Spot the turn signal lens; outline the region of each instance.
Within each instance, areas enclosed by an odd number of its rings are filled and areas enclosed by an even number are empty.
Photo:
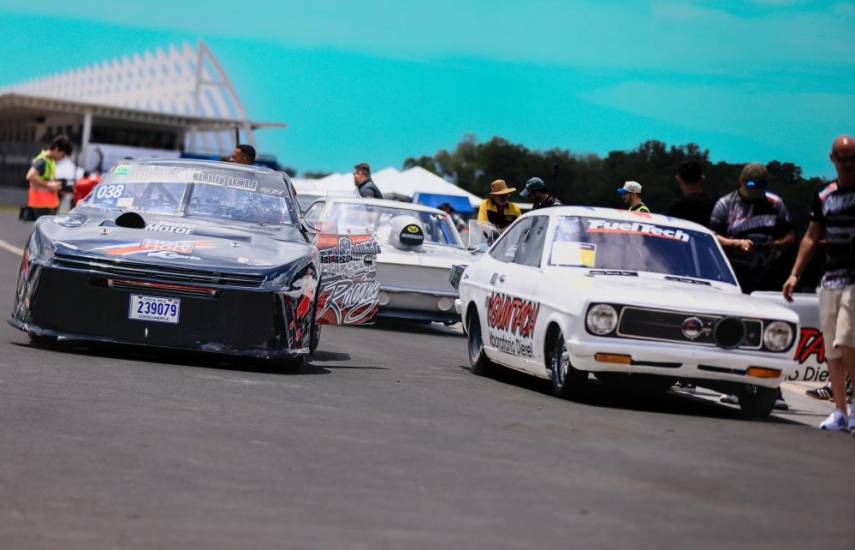
[[[751,376],[759,378],[777,378],[781,376],[781,371],[777,369],[768,368],[764,367],[760,367],[752,366],[747,369],[746,374],[747,376]]]
[[[600,353],[596,353],[594,357],[596,361],[600,362],[609,363],[627,364],[631,364],[632,360],[631,355]]]

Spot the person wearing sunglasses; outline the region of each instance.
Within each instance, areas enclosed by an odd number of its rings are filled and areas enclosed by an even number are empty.
[[[788,211],[782,199],[767,190],[768,173],[765,165],[758,163],[749,163],[744,166],[739,178],[738,189],[720,198],[716,203],[711,214],[710,225],[730,260],[743,292],[749,293],[759,288],[785,248],[795,243],[795,236]]]
[[[820,425],[821,430],[848,431],[855,436],[855,407],[847,401],[845,375],[855,381],[855,223],[855,138],[844,134],[833,141],[830,158],[837,172],[837,180],[823,187],[814,197],[808,228],[801,242],[791,273],[782,290],[785,299],[790,301],[802,275],[810,262],[821,240],[827,241],[826,262],[819,290],[819,315],[831,384],[831,396],[837,407]]]

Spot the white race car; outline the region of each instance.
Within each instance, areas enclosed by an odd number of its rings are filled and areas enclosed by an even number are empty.
[[[787,308],[742,294],[722,249],[710,231],[696,224],[659,215],[589,207],[554,207],[529,213],[516,220],[481,258],[451,278],[459,281],[460,298],[458,303],[468,338],[469,359],[474,373],[485,373],[496,363],[551,380],[554,393],[565,398],[580,388],[591,371],[605,383],[633,390],[666,392],[677,379],[739,395],[744,416],[760,418],[771,413],[779,384],[796,369],[791,350],[798,331],[798,316]]]
[[[377,258],[377,279],[380,284],[378,317],[383,317],[452,324],[461,320],[454,304],[458,294],[449,281],[448,272],[454,264],[471,261],[473,254],[467,251],[451,218],[443,211],[422,205],[389,200],[337,197],[327,197],[314,203],[304,212],[305,221],[325,231],[337,230],[345,234],[354,231],[372,233],[383,251]]]

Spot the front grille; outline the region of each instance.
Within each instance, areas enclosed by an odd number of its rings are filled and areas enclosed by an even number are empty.
[[[712,346],[716,345],[714,338],[714,327],[724,316],[636,308],[632,307],[624,307],[621,311],[616,334],[621,337]],[[745,331],[745,336],[738,348],[760,349],[762,334],[762,322],[758,320],[743,320]],[[701,321],[703,328],[700,335],[693,339],[687,338],[683,333],[682,327],[685,320],[694,316]]]
[[[265,278],[265,274],[255,273],[230,273],[218,271],[209,271],[127,261],[102,258],[93,258],[63,254],[56,254],[53,262],[55,266],[89,272],[94,275],[189,285],[213,285],[232,286],[252,288],[261,286]]]

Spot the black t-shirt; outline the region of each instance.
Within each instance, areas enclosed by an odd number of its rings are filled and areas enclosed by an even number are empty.
[[[842,288],[855,283],[855,186],[841,188],[836,181],[829,184],[815,195],[811,209],[811,220],[822,226],[828,243],[826,264],[821,283],[823,288]]]
[[[32,168],[36,169],[37,172],[40,177],[44,174],[47,163],[45,159],[40,157],[33,160],[32,165],[31,163]]]
[[[694,222],[706,227],[710,227],[710,218],[716,201],[702,192],[680,197],[671,204],[666,211],[665,215]]]
[[[534,203],[531,210],[536,210],[538,209],[557,206],[561,206],[563,205],[558,199],[553,196],[549,196],[549,197],[545,202],[541,203]]]

